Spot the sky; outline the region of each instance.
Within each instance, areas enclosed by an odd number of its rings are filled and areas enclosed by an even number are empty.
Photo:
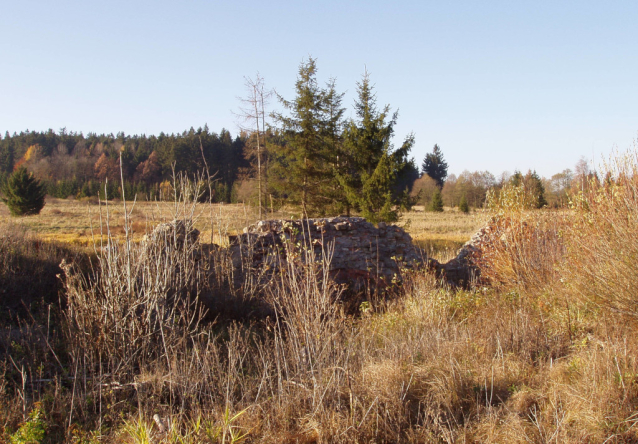
[[[0,133],[47,129],[102,133],[151,134],[178,132],[208,124],[210,130],[238,132],[239,97],[246,96],[244,78],[259,75],[284,98],[292,100],[299,65],[310,57],[316,58],[320,84],[334,77],[339,91],[345,92],[346,116],[352,117],[357,83],[366,69],[374,85],[379,106],[387,104],[399,112],[394,141],[397,147],[410,132],[417,139],[412,154],[419,165],[435,143],[440,146],[451,172],[487,170],[498,176],[504,171],[535,170],[545,178],[573,166],[583,156],[596,164],[612,152],[632,149],[638,130],[638,2],[632,1],[359,1],[164,1],[55,1],[0,1]],[[273,99],[269,109],[278,110],[281,106]]]

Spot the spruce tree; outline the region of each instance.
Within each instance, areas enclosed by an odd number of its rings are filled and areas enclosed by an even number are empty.
[[[509,181],[511,185],[517,187],[523,185],[523,177],[522,173],[518,170],[517,169],[511,177]]]
[[[326,96],[330,94],[320,88],[316,79],[316,64],[314,59],[311,58],[300,66],[296,84],[296,98],[292,101],[287,101],[283,97],[277,96],[285,109],[289,111],[289,115],[273,114],[274,119],[282,126],[283,145],[279,146],[273,156],[276,163],[273,167],[273,174],[280,179],[273,185],[292,203],[300,205],[304,216],[325,212],[332,202],[331,193],[324,192],[334,178],[332,163],[333,156],[330,150],[330,144],[326,142],[328,135],[326,119]],[[333,97],[333,103],[338,108],[337,95]]]
[[[540,209],[547,205],[547,202],[545,196],[545,189],[541,179],[535,171],[528,171],[524,179],[524,184],[527,192],[530,196],[533,202],[534,207]]]
[[[459,205],[459,210],[464,213],[467,214],[469,213],[469,207],[465,194],[464,194],[461,199]]]
[[[437,212],[442,212],[444,211],[441,190],[437,188],[436,188],[434,192],[430,206],[430,211]]]
[[[380,112],[376,106],[376,100],[367,71],[361,82],[357,83],[358,97],[354,107],[359,121],[351,121],[346,124],[343,136],[343,166],[337,173],[337,177],[345,192],[349,206],[362,212],[363,216],[373,222],[383,221],[390,222],[398,220],[398,206],[402,203],[395,190],[399,174],[408,162],[408,155],[414,143],[414,137],[410,134],[399,149],[393,150],[391,140],[398,115],[396,112],[390,116],[390,108],[387,104]]]
[[[448,165],[445,161],[442,153],[438,145],[435,143],[432,153],[427,154],[422,164],[422,171],[436,181],[438,187],[442,189],[442,188],[447,177]]]
[[[32,215],[39,214],[45,203],[45,190],[43,185],[31,174],[27,172],[26,168],[21,167],[12,174],[5,185],[2,189],[4,196],[2,200],[8,207],[12,216]]]
[[[344,158],[342,145],[343,141],[342,137],[343,131],[343,115],[346,109],[342,107],[342,102],[344,94],[337,92],[335,79],[330,79],[323,92],[322,121],[322,137],[324,144],[324,151],[326,155],[324,160],[327,164],[328,169],[321,184],[322,193],[328,200],[326,209],[327,213],[338,214],[348,210],[348,203],[346,195],[343,188],[337,178],[338,171],[342,169],[342,162]]]
[[[14,151],[13,142],[7,130],[3,140],[0,143],[0,172],[12,172],[14,165]]]

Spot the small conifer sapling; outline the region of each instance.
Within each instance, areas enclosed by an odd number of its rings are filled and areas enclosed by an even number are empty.
[[[430,206],[430,211],[437,212],[444,212],[442,196],[440,189],[436,188],[434,192]]]
[[[464,213],[467,214],[469,213],[469,206],[465,195],[463,195],[459,204],[459,210]]]

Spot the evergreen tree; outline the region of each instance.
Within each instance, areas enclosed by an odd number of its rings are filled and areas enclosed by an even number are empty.
[[[532,199],[533,205],[538,209],[542,208],[547,205],[547,201],[545,197],[545,189],[541,179],[535,171],[528,171],[524,179],[524,183],[526,191]]]
[[[0,143],[0,172],[6,172],[8,173],[12,171],[14,166],[14,155],[13,142],[7,130],[4,138]]]
[[[398,115],[396,111],[388,120],[390,109],[388,104],[380,112],[376,106],[376,98],[373,91],[367,71],[357,86],[358,98],[354,106],[359,121],[350,121],[346,126],[343,137],[343,151],[344,157],[343,166],[336,176],[345,191],[349,206],[361,211],[364,216],[373,222],[382,221],[395,221],[399,218],[397,208],[402,202],[395,190],[399,174],[409,164],[408,155],[414,143],[414,137],[410,134],[399,149],[393,150],[391,140]]]
[[[278,147],[274,156],[277,161],[274,174],[280,179],[275,185],[283,196],[287,197],[290,202],[301,206],[304,217],[314,213],[324,213],[331,203],[330,193],[326,193],[326,185],[331,183],[334,174],[330,160],[333,156],[326,141],[326,123],[325,119],[326,93],[318,86],[316,78],[316,64],[314,59],[310,58],[307,62],[300,64],[296,85],[296,98],[290,102],[279,96],[280,103],[290,112],[288,116],[278,113],[273,115],[274,119],[282,125],[283,145]]]
[[[434,192],[431,203],[429,209],[434,212],[443,212],[444,210],[443,205],[443,201],[442,197],[441,190],[437,187]]]
[[[469,213],[469,207],[465,194],[464,194],[461,199],[459,205],[459,210],[464,213],[467,214]]]
[[[428,153],[424,159],[422,165],[422,171],[436,181],[438,187],[442,188],[447,177],[448,165],[445,161],[439,146],[435,143],[432,153]]]
[[[2,190],[4,196],[1,200],[7,205],[12,216],[32,215],[39,214],[45,203],[45,190],[43,185],[31,174],[27,172],[26,168],[21,167],[12,174]]]
[[[510,184],[514,186],[519,186],[523,185],[523,176],[521,172],[517,170],[516,170],[510,179]]]
[[[344,123],[343,122],[343,115],[346,109],[342,107],[342,100],[345,93],[338,93],[336,87],[336,80],[331,78],[323,92],[323,109],[322,124],[323,138],[326,156],[324,160],[328,165],[330,171],[325,177],[325,181],[322,185],[323,193],[330,201],[327,209],[329,213],[336,214],[341,213],[348,210],[348,201],[342,186],[337,179],[337,175],[342,168],[342,163],[344,159],[342,146],[343,142],[342,136]]]

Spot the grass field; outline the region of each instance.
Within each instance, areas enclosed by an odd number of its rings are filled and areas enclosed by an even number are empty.
[[[94,239],[99,240],[100,232],[106,232],[106,217],[109,212],[109,226],[111,234],[117,237],[124,237],[124,209],[122,201],[115,201],[100,205],[94,200],[57,199],[49,197],[45,206],[40,215],[18,218],[11,217],[5,205],[0,205],[0,223],[17,223],[44,240],[61,242],[79,246],[91,246]],[[243,228],[259,219],[256,208],[240,204],[198,204],[194,209],[177,206],[170,202],[136,202],[133,207],[132,202],[126,202],[130,213],[134,239],[138,240],[152,227],[161,222],[172,220],[176,214],[180,217],[192,215],[196,226],[201,232],[201,240],[206,243],[214,243],[224,245],[227,241],[227,235],[240,233]],[[404,214],[398,224],[406,229],[418,245],[425,249],[431,256],[444,260],[453,255],[460,246],[469,239],[484,222],[487,216],[481,211],[475,211],[468,215],[462,213],[455,209],[447,209],[442,213],[425,212],[421,206],[416,206],[412,211]],[[288,218],[292,215],[283,211],[273,214],[269,214],[267,218]]]
[[[119,200],[100,205],[94,200],[59,199],[47,197],[46,205],[39,215],[17,218],[11,217],[5,205],[0,206],[0,223],[17,223],[44,240],[51,240],[79,245],[91,245],[94,239],[99,239],[100,232],[107,232],[106,221],[108,212],[109,228],[112,235],[116,237],[124,237],[124,204]],[[195,225],[201,232],[202,242],[211,242],[211,232],[214,231],[212,239],[214,243],[225,243],[228,234],[235,234],[241,231],[245,226],[258,220],[258,213],[254,208],[240,204],[198,204],[195,208],[182,206],[168,202],[127,202],[127,211],[129,212],[134,239],[138,240],[151,228],[159,223],[172,220],[176,217],[190,217],[195,221]],[[275,217],[287,217],[282,213],[275,213]]]
[[[638,285],[638,156],[606,181],[575,197],[573,210],[530,210],[519,202],[522,192],[501,193],[500,208],[465,215],[451,208],[442,213],[427,213],[417,207],[399,221],[420,245],[438,253],[442,261],[490,218],[490,229],[480,257],[481,280],[467,289],[442,286],[429,272],[413,271],[381,298],[367,292],[354,312],[345,309],[349,294],[326,278],[328,263],[289,256],[285,271],[268,278],[269,266],[249,268],[239,276],[225,250],[184,243],[115,245],[86,254],[80,253],[105,223],[107,208],[88,202],[51,199],[40,216],[12,219],[1,205],[0,209],[0,442],[48,444],[54,442],[85,443],[344,443],[633,443],[638,442],[638,313],[635,289]],[[205,242],[220,242],[258,218],[253,209],[239,205],[176,207],[169,203],[141,203],[129,209],[136,239],[158,221],[193,215]],[[110,233],[122,238],[123,203],[115,201],[108,206]],[[67,242],[44,243],[41,238]]]
[[[422,206],[415,206],[411,211],[402,215],[398,225],[404,227],[412,237],[416,244],[427,251],[430,256],[445,261],[453,257],[458,249],[482,226],[486,223],[488,216],[483,210],[475,210],[466,215],[455,208],[445,208],[444,212],[440,213],[425,211]]]

